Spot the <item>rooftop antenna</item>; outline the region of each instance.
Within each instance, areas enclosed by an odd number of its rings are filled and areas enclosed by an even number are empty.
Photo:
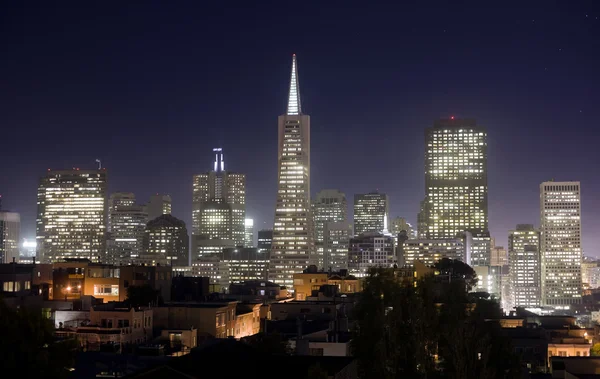
[[[101,164],[101,160],[99,159],[94,160],[96,161],[97,164],[98,162],[98,169],[101,170],[102,168]]]

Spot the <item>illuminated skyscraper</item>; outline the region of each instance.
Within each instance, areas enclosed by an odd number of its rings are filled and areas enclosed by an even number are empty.
[[[354,236],[365,233],[369,233],[373,232],[377,233],[381,233],[388,228],[389,214],[389,202],[387,194],[374,193],[362,194],[358,194],[354,196]]]
[[[139,258],[135,262],[149,265],[156,265],[185,266],[189,265],[189,237],[185,223],[169,214],[165,214],[155,219],[149,221],[146,226],[143,241],[143,248]]]
[[[0,209],[0,263],[10,263],[14,261],[19,262],[20,221],[20,214],[15,212],[1,211]]]
[[[540,283],[541,274],[540,267],[540,235],[539,231],[535,229],[533,225],[525,224],[518,224],[516,229],[509,232],[509,254],[510,276],[512,285],[513,299],[513,305],[517,307],[539,307],[541,298]]]
[[[48,170],[47,175],[40,179],[37,202],[38,207],[36,240],[42,262],[55,262],[65,258],[86,258],[96,262],[104,260],[106,245],[105,241],[107,214],[106,197],[107,174],[106,169],[94,170],[75,170]]]
[[[274,224],[272,248],[270,260],[269,279],[277,284],[293,287],[293,273],[301,273],[308,267],[314,249],[310,203],[310,117],[302,113],[299,88],[296,56],[293,54],[287,113],[278,117],[278,186]]]
[[[540,186],[541,238],[541,269],[542,305],[554,307],[564,307],[581,302],[582,290],[581,265],[582,261],[581,232],[580,182],[543,182]]]
[[[248,248],[253,247],[255,247],[254,242],[254,220],[246,217],[245,222],[245,231],[244,246]]]
[[[149,203],[146,206],[146,210],[148,214],[148,220],[152,220],[164,214],[171,214],[172,210],[172,200],[170,195],[162,195],[157,193],[157,194],[151,196]]]
[[[194,175],[193,180],[193,214],[192,261],[207,254],[220,253],[222,248],[244,246],[245,242],[245,175],[231,172],[225,170],[224,154],[220,147],[212,150],[216,157],[213,166],[213,170],[202,174]]]
[[[325,268],[324,263],[325,239],[324,233],[327,223],[346,222],[347,204],[345,194],[339,190],[327,189],[318,192],[312,204],[312,212],[314,223],[314,229],[315,253],[313,264],[320,268]]]
[[[108,203],[109,208],[108,223],[107,258],[104,263],[115,264],[125,264],[129,262],[135,262],[139,257],[141,252],[144,233],[148,219],[148,215],[145,206],[136,204],[136,199],[134,193],[120,192],[111,194]]]
[[[273,230],[269,229],[258,230],[258,236],[257,247],[261,253],[265,253],[265,252],[269,253],[269,257],[272,246]]]
[[[349,245],[350,239],[353,237],[352,226],[349,222],[325,222],[324,237],[323,268],[326,270],[337,271],[348,268],[348,257]]]
[[[426,228],[424,236],[428,239],[453,239],[461,232],[471,231],[474,235],[487,232],[488,228],[487,145],[487,135],[485,129],[477,125],[474,119],[456,119],[452,118],[435,121],[433,127],[426,129],[425,138],[426,149],[425,158],[425,183],[426,197],[422,209],[423,217],[419,221],[420,228]],[[483,258],[488,261],[489,253]]]

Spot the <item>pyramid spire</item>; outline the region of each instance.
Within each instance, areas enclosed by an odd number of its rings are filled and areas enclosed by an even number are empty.
[[[296,56],[294,53],[293,55],[290,84],[289,95],[288,100],[287,115],[297,115],[301,114],[301,105],[299,88],[298,75]]]

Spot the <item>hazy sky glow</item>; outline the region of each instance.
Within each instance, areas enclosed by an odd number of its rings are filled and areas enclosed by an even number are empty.
[[[272,225],[276,190],[277,116],[285,111],[292,52],[297,54],[303,111],[311,116],[311,193],[324,188],[340,188],[352,203],[353,194],[377,189],[390,195],[392,216],[404,216],[414,223],[424,191],[424,130],[438,117],[472,117],[489,130],[489,208],[491,233],[505,246],[508,231],[518,223],[539,223],[539,183],[548,180],[581,180],[584,252],[599,256],[600,201],[598,109],[600,97],[600,2],[590,0],[573,2],[498,2],[466,2],[459,9],[441,1],[438,6],[378,4],[349,1],[318,7],[321,2],[268,2],[276,5],[228,7],[220,2],[146,2],[138,4],[73,2],[57,8],[47,2],[0,4],[0,42],[3,52],[0,62],[0,121],[3,143],[0,152],[0,186],[4,207],[22,213],[22,236],[34,237],[37,181],[47,168],[94,167],[98,157],[109,170],[109,191],[134,191],[141,202],[157,191],[172,194],[174,215],[191,226],[191,175],[211,169],[213,147],[223,147],[227,169],[247,173],[248,213],[258,228]]]

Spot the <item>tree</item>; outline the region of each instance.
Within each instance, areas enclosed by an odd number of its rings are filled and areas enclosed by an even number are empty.
[[[306,378],[307,379],[328,379],[328,372],[324,369],[321,367],[319,363],[317,363],[310,366],[309,365],[308,372]]]
[[[263,332],[257,334],[250,336],[242,338],[242,341],[255,348],[257,352],[265,354],[280,355],[286,355],[290,353],[288,347],[287,342],[280,333],[271,333],[267,334]]]
[[[475,287],[476,287],[478,279],[476,274],[472,267],[461,261],[447,258],[443,258],[433,266],[441,273],[439,274],[448,275],[452,281],[460,280],[465,282],[468,291]]]
[[[149,285],[144,285],[140,286],[129,286],[127,289],[127,298],[126,302],[132,307],[147,306],[150,304],[154,304],[156,305],[161,303],[162,299],[160,298],[159,291],[154,289]]]
[[[53,334],[53,325],[49,320],[43,317],[41,311],[35,311],[24,308],[20,308],[16,310],[9,308],[0,298],[0,324],[4,330],[0,339],[0,357],[2,357],[2,368],[8,372],[18,373],[21,377],[52,378],[59,378],[66,377],[69,372],[66,368],[73,367],[77,344],[75,340],[55,341]]]
[[[595,356],[600,356],[600,343],[597,343],[593,345],[590,350],[590,355]]]

